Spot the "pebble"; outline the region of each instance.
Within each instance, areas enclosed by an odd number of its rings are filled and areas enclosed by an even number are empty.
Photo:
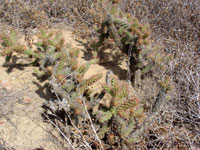
[[[8,91],[12,89],[13,88],[11,82],[7,80],[3,81],[1,81],[0,86],[4,89],[8,90]]]
[[[32,97],[26,96],[23,97],[24,103],[29,104],[30,104],[32,99],[30,98]]]

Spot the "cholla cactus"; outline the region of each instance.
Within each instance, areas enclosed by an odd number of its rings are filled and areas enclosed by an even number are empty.
[[[35,54],[34,57],[35,58],[37,63],[39,64],[40,68],[35,70],[35,74],[36,73],[38,77],[44,77],[42,76],[48,77],[52,75],[52,69],[58,60],[59,62],[59,68],[61,71],[64,66],[61,65],[63,64],[65,60],[65,56],[64,51],[62,51],[63,46],[64,42],[64,39],[61,33],[59,32],[54,33],[52,32],[48,33],[45,29],[41,29],[39,34],[38,35],[39,41],[36,43],[34,44],[37,46],[37,50],[33,53]]]
[[[96,116],[98,120],[102,125],[102,127],[99,132],[99,136],[102,138],[106,137],[105,136],[107,131],[110,130],[123,139],[129,139],[129,135],[137,126],[141,121],[143,117],[143,109],[138,98],[137,97],[133,95],[130,98],[128,94],[129,92],[129,87],[128,83],[124,82],[121,82],[112,76],[113,75],[110,76],[110,72],[106,73],[110,78],[111,79],[106,78],[108,84],[104,86],[104,90],[107,96],[103,100],[99,105],[98,110],[93,112]]]
[[[55,64],[56,60],[60,59],[59,53],[57,52],[61,50],[64,43],[64,39],[60,33],[58,32],[54,34],[55,33],[48,33],[45,29],[41,29],[40,33],[39,33],[38,37],[40,40],[36,43],[37,49],[38,50],[31,50],[27,49],[25,45],[20,44],[17,40],[17,36],[16,31],[12,30],[10,30],[10,33],[1,35],[0,38],[2,42],[2,44],[5,48],[1,53],[1,55],[6,56],[6,60],[8,61],[12,58],[12,54],[15,52],[19,54],[22,54],[30,57],[35,59],[34,62],[40,65],[40,69],[36,69],[35,71],[38,76],[40,77],[44,76],[49,75],[50,71],[49,65],[50,66],[56,65]]]
[[[70,112],[74,115],[73,116],[76,121],[76,123],[78,123],[84,118],[85,114],[83,99],[85,100],[88,110],[89,108],[89,104],[87,100],[83,97],[82,96],[87,93],[88,89],[88,87],[94,83],[102,77],[102,74],[97,74],[87,79],[83,79],[84,75],[92,64],[96,63],[96,60],[92,60],[85,64],[80,66],[77,65],[77,59],[79,55],[79,49],[73,48],[72,46],[68,45],[67,47],[59,51],[55,51],[56,59],[57,57],[55,64],[51,69],[51,71],[50,82],[54,90],[54,92],[62,98],[62,101],[67,101],[64,103],[68,103],[68,107],[64,108],[61,108],[66,112]],[[57,105],[56,102],[55,105]],[[47,69],[49,68],[48,66]]]
[[[99,41],[95,44],[91,46],[96,50],[97,50],[103,45],[106,38],[109,38],[113,39],[118,48],[124,53],[130,56],[130,68],[132,76],[132,80],[133,82],[135,77],[135,73],[138,69],[142,70],[142,74],[144,74],[148,72],[156,65],[162,69],[165,65],[166,61],[169,57],[164,55],[164,53],[158,49],[150,48],[150,39],[151,33],[150,26],[147,24],[141,24],[138,20],[138,19],[131,16],[131,14],[125,13],[117,6],[118,1],[112,0],[109,5],[110,13],[106,17],[102,23],[101,26],[101,29],[98,30],[99,34],[100,32]]]
[[[7,48],[0,54],[4,55],[9,56],[9,60],[12,56],[12,53],[15,52],[26,55],[31,56],[34,61],[37,65],[38,68],[34,70],[37,76],[41,78],[46,77],[43,79],[49,79],[51,85],[54,90],[55,94],[62,98],[60,102],[50,103],[45,105],[54,105],[55,110],[51,110],[51,112],[56,111],[64,110],[66,112],[72,111],[74,118],[79,120],[83,118],[85,112],[82,99],[85,99],[87,107],[89,108],[89,104],[85,98],[79,98],[84,95],[89,93],[88,87],[94,83],[102,77],[101,73],[96,74],[89,78],[85,79],[83,78],[85,74],[92,64],[96,64],[97,60],[92,60],[85,64],[78,67],[78,63],[77,59],[79,55],[80,50],[73,47],[69,45],[66,47],[64,47],[64,39],[61,33],[57,32],[49,32],[45,29],[41,29],[38,35],[39,40],[35,44],[38,48],[35,50],[26,50],[26,47],[17,43],[16,38],[16,32],[12,30],[9,35],[2,35],[1,38],[3,46]]]
[[[93,113],[96,117],[101,126],[100,130],[98,132],[99,137],[102,139],[110,135],[108,134],[111,133],[113,134],[111,135],[119,138],[125,142],[127,146],[139,141],[141,137],[144,133],[146,129],[150,127],[152,122],[156,119],[156,114],[159,112],[166,102],[167,98],[167,93],[171,88],[170,83],[168,78],[161,83],[162,87],[157,96],[153,104],[152,105],[152,109],[148,116],[144,115],[144,109],[142,104],[137,96],[133,95],[129,95],[129,91],[130,85],[126,82],[120,81],[113,76],[111,71],[108,71],[106,77],[106,83],[107,83],[104,87],[105,96],[93,109]],[[113,143],[113,141],[110,142]]]
[[[2,45],[5,47],[11,47],[15,45],[17,43],[16,38],[16,31],[14,30],[10,30],[10,34],[9,35],[7,34],[3,34],[1,35]]]
[[[20,44],[17,40],[17,32],[15,30],[11,30],[10,29],[9,34],[4,34],[0,35],[0,40],[2,41],[2,45],[4,48],[5,49],[1,52],[0,53],[2,56],[6,56],[6,61],[9,62],[12,57],[12,54],[15,52],[19,54],[23,54],[28,55],[30,56],[32,53],[32,51],[27,49],[25,45]]]

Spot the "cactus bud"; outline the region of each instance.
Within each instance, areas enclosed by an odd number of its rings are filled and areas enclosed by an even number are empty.
[[[62,85],[65,83],[64,78],[64,76],[62,75],[58,75],[57,77],[57,81]]]
[[[118,106],[120,103],[119,98],[113,97],[112,96],[111,102],[111,106]]]
[[[139,26],[139,22],[137,18],[135,18],[134,17],[132,26],[134,27],[138,27]]]
[[[110,134],[106,137],[108,138],[108,143],[112,145],[115,143],[115,135],[114,134]]]
[[[137,30],[137,34],[138,38],[142,38],[143,35],[141,31],[138,32]]]
[[[74,109],[74,114],[77,115],[81,115],[82,111],[82,108],[78,107]]]
[[[48,45],[48,39],[43,39],[43,44],[41,44],[45,47],[49,46]]]
[[[47,73],[51,75],[52,73],[53,67],[52,66],[48,66],[47,69]]]
[[[72,70],[76,70],[78,66],[78,64],[74,62],[75,63],[71,63],[71,66]]]
[[[150,42],[149,39],[144,39],[143,41],[143,45],[149,45]]]
[[[138,39],[137,42],[138,45],[142,45],[144,40],[142,39]]]
[[[118,114],[120,118],[124,119],[128,119],[130,116],[130,112],[126,110],[118,110]]]
[[[63,45],[57,44],[56,46],[56,50],[59,51],[61,50],[62,46]]]
[[[81,99],[79,98],[75,100],[77,101],[76,102],[80,104],[82,104],[83,103]]]

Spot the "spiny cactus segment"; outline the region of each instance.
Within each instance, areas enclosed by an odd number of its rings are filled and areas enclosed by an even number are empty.
[[[20,54],[29,54],[32,52],[29,50],[27,50],[26,46],[21,44],[17,42],[17,34],[15,30],[10,30],[8,34],[4,34],[0,35],[0,39],[1,43],[4,48],[2,52],[0,52],[0,53],[2,56],[6,56],[6,61],[9,62],[11,60],[12,56],[12,55],[14,52]]]
[[[145,114],[143,105],[138,97],[134,95],[129,95],[130,86],[127,82],[123,81],[119,81],[118,79],[114,77],[111,71],[108,71],[106,75],[106,83],[103,87],[105,94],[104,98],[98,103],[96,107],[93,108],[93,115],[95,115],[98,122],[102,126],[98,132],[99,137],[102,139],[109,136],[109,133],[114,133],[111,135],[119,138],[123,139],[127,146],[139,141],[141,137],[144,133],[146,129],[150,126],[151,122],[156,119],[156,115],[160,110],[163,106],[166,100],[166,93],[169,88],[167,79],[162,82],[163,86],[159,92],[156,99],[152,106],[152,111],[147,117]]]
[[[111,84],[104,85],[105,97],[100,103],[98,107],[98,110],[92,112],[96,115],[96,116],[98,120],[102,125],[102,127],[99,131],[98,133],[101,138],[105,138],[107,130],[111,131],[121,138],[128,139],[129,139],[129,135],[137,126],[141,121],[144,115],[142,106],[139,100],[136,96],[132,95],[130,98],[128,94],[129,92],[129,87],[128,83],[124,82],[120,82],[119,80],[112,76],[111,77],[110,75],[111,79],[107,79],[105,80],[110,80],[110,82],[106,82]],[[109,75],[109,72],[106,74]]]
[[[125,13],[116,5],[121,1],[117,0],[111,0],[109,6],[110,12],[105,18],[101,25],[101,28],[97,31],[100,33],[99,40],[96,44],[91,45],[91,47],[95,49],[97,51],[104,43],[105,39],[109,38],[113,39],[118,48],[124,53],[130,56],[130,68],[132,76],[131,79],[133,82],[135,78],[135,74],[138,69],[142,70],[142,74],[144,74],[150,71],[153,66],[155,66],[155,61],[157,66],[163,68],[164,68],[165,64],[166,61],[168,56],[163,55],[163,52],[155,49],[150,48],[150,39],[151,33],[150,26],[147,24],[143,24],[139,22],[137,18],[133,17],[130,13]]]
[[[78,124],[82,118],[83,119],[85,112],[84,106],[81,98],[84,94],[88,93],[88,87],[93,84],[101,78],[103,74],[97,74],[87,79],[84,79],[84,75],[90,67],[91,65],[96,63],[96,60],[92,60],[80,66],[77,64],[80,50],[72,47],[73,46],[68,45],[65,47],[62,46],[62,49],[56,49],[57,45],[63,44],[64,39],[58,34],[54,35],[44,33],[47,35],[40,36],[41,41],[37,45],[39,46],[38,53],[40,55],[40,59],[39,63],[41,72],[39,74],[43,75],[48,74],[50,81],[55,93],[61,97],[62,97],[62,101],[66,101],[68,108],[62,108],[67,112],[71,111],[74,115],[74,119],[75,117]],[[86,104],[89,109],[89,104],[84,97]],[[44,46],[44,42],[48,41],[48,44]],[[52,39],[55,35],[55,37],[52,41]],[[51,39],[47,39],[47,37],[50,38]]]
[[[8,34],[2,34],[0,37],[2,41],[2,45],[5,47],[11,47],[15,45],[17,41],[16,40],[16,31],[14,30],[10,30],[10,33]]]

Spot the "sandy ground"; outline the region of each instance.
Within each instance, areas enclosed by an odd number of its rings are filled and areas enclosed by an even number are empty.
[[[33,71],[33,67],[28,66],[23,69],[15,68],[9,73],[7,68],[3,66],[4,62],[4,58],[0,56],[0,90],[3,90],[2,83],[5,82],[12,88],[6,91],[7,95],[12,92],[13,100],[11,97],[10,101],[14,100],[13,101],[13,107],[10,108],[9,113],[4,116],[0,116],[0,143],[17,150],[31,150],[38,149],[42,148],[46,150],[58,150],[67,149],[67,142],[59,138],[58,133],[55,128],[53,128],[51,124],[45,122],[41,115],[44,111],[42,107],[43,103],[50,98],[47,91],[41,87],[46,83],[39,83],[35,76],[32,75]],[[93,85],[92,88],[97,91],[101,89],[101,85],[105,82],[105,75],[108,70],[112,70],[117,77],[121,78],[125,78],[126,73],[125,68],[125,62],[119,65],[119,61],[115,61],[120,57],[110,57],[109,53],[113,53],[113,56],[117,56],[117,52],[109,50],[105,50],[102,52],[101,65],[97,64],[94,65],[89,69],[84,78],[87,78],[97,73],[103,73],[103,78]],[[83,45],[84,40],[80,41],[75,38],[70,31],[66,29],[62,29],[62,32],[65,37],[65,43],[68,44],[69,43],[73,46],[81,49],[80,56],[78,60],[79,65],[85,63],[90,59],[87,53],[87,51]],[[21,36],[21,43],[24,39],[24,36]],[[1,96],[2,100],[6,98],[6,97]]]

